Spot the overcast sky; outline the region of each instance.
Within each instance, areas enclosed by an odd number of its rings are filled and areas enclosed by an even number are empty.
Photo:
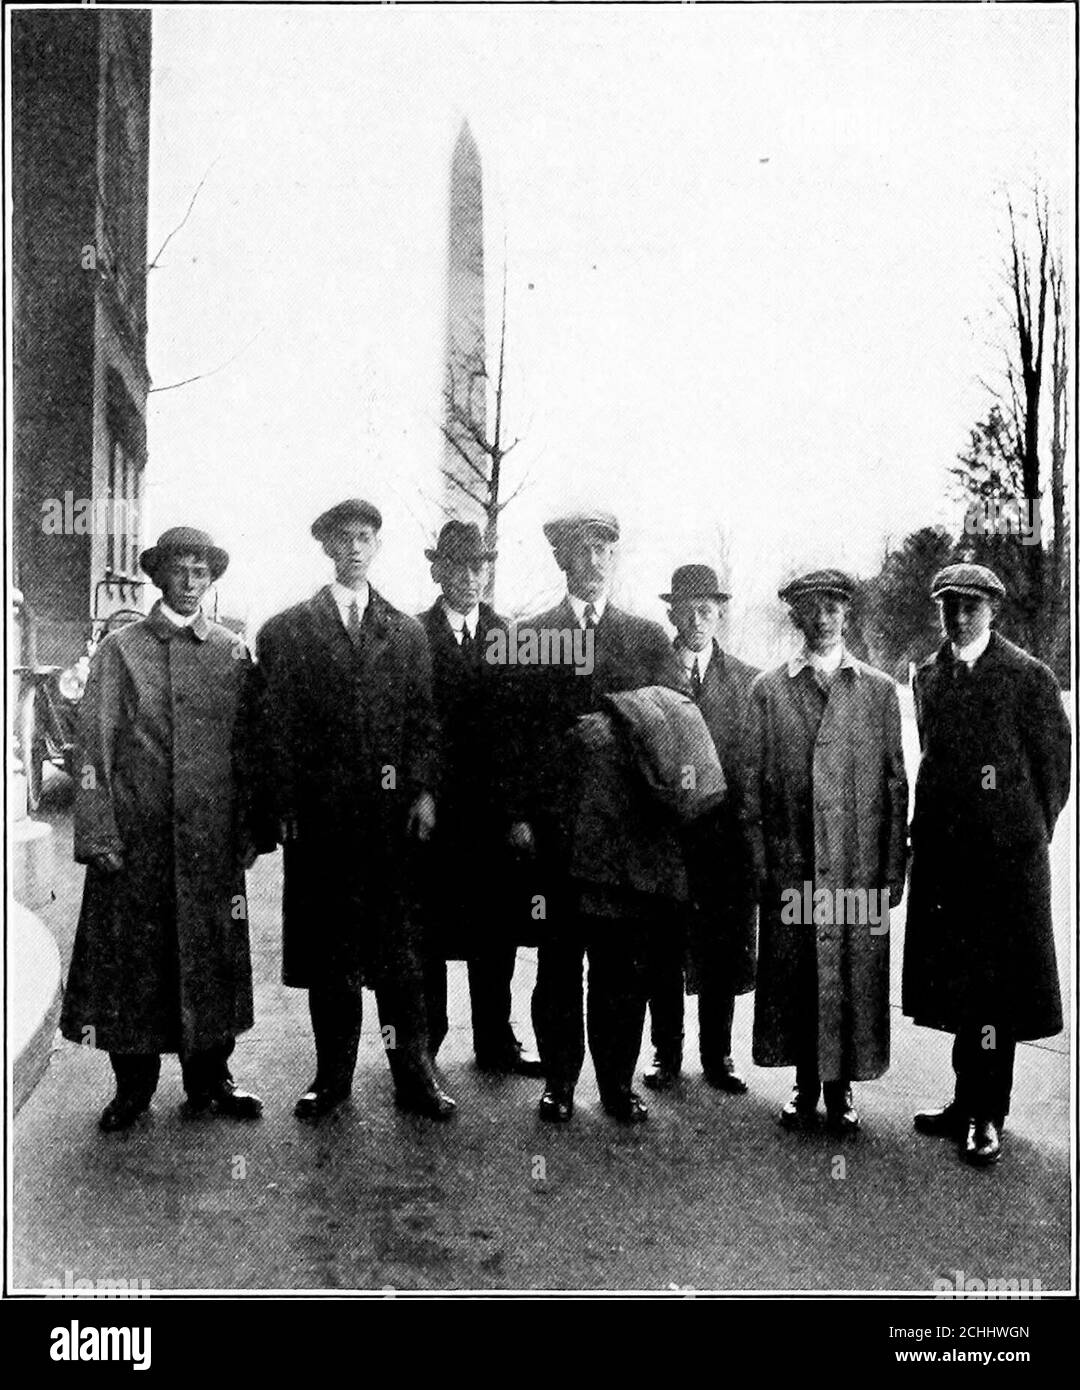
[[[466,115],[482,152],[490,292],[506,237],[509,266],[509,427],[524,438],[508,469],[511,487],[525,469],[535,481],[504,515],[498,601],[510,610],[559,584],[539,523],[567,500],[605,501],[622,519],[621,594],[634,609],[663,617],[657,597],[676,562],[713,559],[726,532],[736,605],[774,591],[784,565],[801,557],[875,571],[885,537],[958,516],[945,473],[989,399],[977,379],[997,368],[1006,187],[1025,208],[1035,178],[1050,193],[1063,243],[1073,246],[1073,14],[1071,6],[235,7],[219,5],[154,11],[150,250],[177,224],[199,179],[210,170],[192,214],[151,276],[149,364],[156,388],[234,361],[203,381],[150,396],[147,519],[151,531],[186,519],[208,525],[234,555],[222,605],[256,622],[320,584],[327,564],[307,531],[315,513],[346,494],[368,496],[384,510],[384,549],[371,578],[394,602],[415,610],[432,594],[422,549],[436,529],[449,158]]]

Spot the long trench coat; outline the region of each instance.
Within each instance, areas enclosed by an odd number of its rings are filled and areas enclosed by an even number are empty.
[[[283,983],[298,988],[350,980],[374,982],[414,969],[419,943],[418,906],[420,866],[406,836],[409,809],[422,790],[437,794],[438,732],[433,704],[430,655],[424,632],[417,621],[394,608],[372,588],[362,622],[360,649],[353,648],[328,585],[311,598],[268,620],[257,636],[256,649],[260,678],[264,761],[263,794],[274,822],[292,821],[297,833],[284,844]]]
[[[912,877],[905,936],[903,1008],[918,1023],[954,1032],[965,1026],[996,1025],[1020,1040],[1053,1036],[1063,1027],[1052,923],[1048,848],[1058,816],[1068,797],[1071,777],[1070,731],[1057,683],[1048,667],[994,632],[987,648],[969,672],[953,659],[948,642],[918,669],[915,680],[916,711],[922,748],[912,828]]]
[[[902,753],[900,711],[895,683],[885,675],[845,654],[816,727],[814,677],[808,668],[789,663],[759,677],[752,687],[745,748],[741,810],[762,892],[752,1057],[762,1067],[806,1064],[808,1026],[816,1003],[817,1068],[822,1081],[874,1079],[886,1072],[889,1061],[889,934],[871,932],[871,924],[783,922],[784,890],[812,891],[879,890],[904,883],[906,859],[908,789]]]
[[[75,859],[89,866],[60,1022],[64,1037],[118,1053],[188,1052],[224,1044],[253,1025],[253,1009],[247,907],[241,860],[245,847],[255,841],[250,804],[250,729],[251,661],[240,638],[201,615],[188,629],[169,623],[157,604],[146,619],[107,636],[96,650],[81,707],[76,758]],[[123,856],[123,870],[113,875],[93,867],[92,857],[108,853]]]

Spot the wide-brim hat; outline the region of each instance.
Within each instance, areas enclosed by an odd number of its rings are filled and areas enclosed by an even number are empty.
[[[229,563],[229,555],[224,549],[216,545],[209,534],[196,528],[180,526],[169,529],[162,533],[156,545],[144,551],[140,557],[140,567],[156,584],[158,571],[165,560],[178,554],[192,554],[205,557],[211,573],[212,580],[216,581],[225,571]]]
[[[574,537],[594,534],[611,543],[619,542],[620,534],[619,522],[613,513],[597,509],[586,509],[572,512],[553,518],[543,525],[543,532],[554,549]]]
[[[857,586],[855,579],[849,574],[836,568],[829,568],[810,571],[792,576],[778,591],[778,595],[782,600],[791,603],[803,596],[811,594],[827,594],[850,603]]]
[[[722,588],[716,572],[712,567],[702,564],[688,564],[676,568],[672,575],[671,592],[658,595],[665,603],[673,603],[685,600],[705,599],[709,598],[721,601],[729,599],[731,595]]]
[[[935,575],[931,585],[931,597],[935,599],[948,592],[958,593],[964,596],[986,598],[1005,598],[1007,593],[1004,583],[990,568],[975,563],[959,563],[945,567]]]
[[[478,524],[454,519],[446,522],[440,531],[435,547],[425,549],[424,554],[429,561],[437,560],[485,562],[496,559],[496,551],[484,545]]]
[[[382,528],[382,517],[377,507],[363,499],[351,498],[341,501],[319,515],[311,525],[311,534],[320,541],[328,535],[340,529],[351,522],[358,522],[372,526],[376,531]]]

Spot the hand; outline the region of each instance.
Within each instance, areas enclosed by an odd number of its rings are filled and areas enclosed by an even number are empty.
[[[422,842],[429,840],[435,827],[435,803],[430,793],[424,792],[417,797],[410,809],[407,824],[407,834],[416,838]]]
[[[903,879],[898,882],[890,882],[887,890],[889,894],[889,906],[890,910],[894,909],[899,906],[903,898],[905,887],[905,883]]]
[[[237,857],[238,866],[243,873],[252,868],[259,854],[254,842],[249,840],[242,843],[238,850]]]
[[[286,842],[295,840],[299,838],[299,834],[297,824],[294,818],[289,817],[281,820],[278,825],[278,835],[279,841],[283,846]]]
[[[532,829],[529,823],[524,821],[514,822],[510,829],[508,835],[508,841],[511,847],[522,852],[532,852],[535,848],[535,841]]]
[[[123,860],[121,854],[109,852],[93,856],[92,861],[93,866],[101,872],[109,874],[119,873],[123,868]]]

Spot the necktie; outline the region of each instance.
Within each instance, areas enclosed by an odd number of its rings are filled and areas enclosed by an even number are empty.
[[[691,673],[691,688],[695,701],[700,695],[702,682],[701,677],[698,659],[695,657]]]
[[[359,649],[362,639],[362,631],[357,599],[354,598],[349,606],[347,624],[347,631],[354,648]]]
[[[584,611],[584,625],[586,629],[594,629],[597,625],[597,615],[595,606],[591,602],[586,604]]]
[[[470,635],[467,625],[463,625],[461,631],[460,649],[464,657],[468,658],[472,655],[473,640]]]

